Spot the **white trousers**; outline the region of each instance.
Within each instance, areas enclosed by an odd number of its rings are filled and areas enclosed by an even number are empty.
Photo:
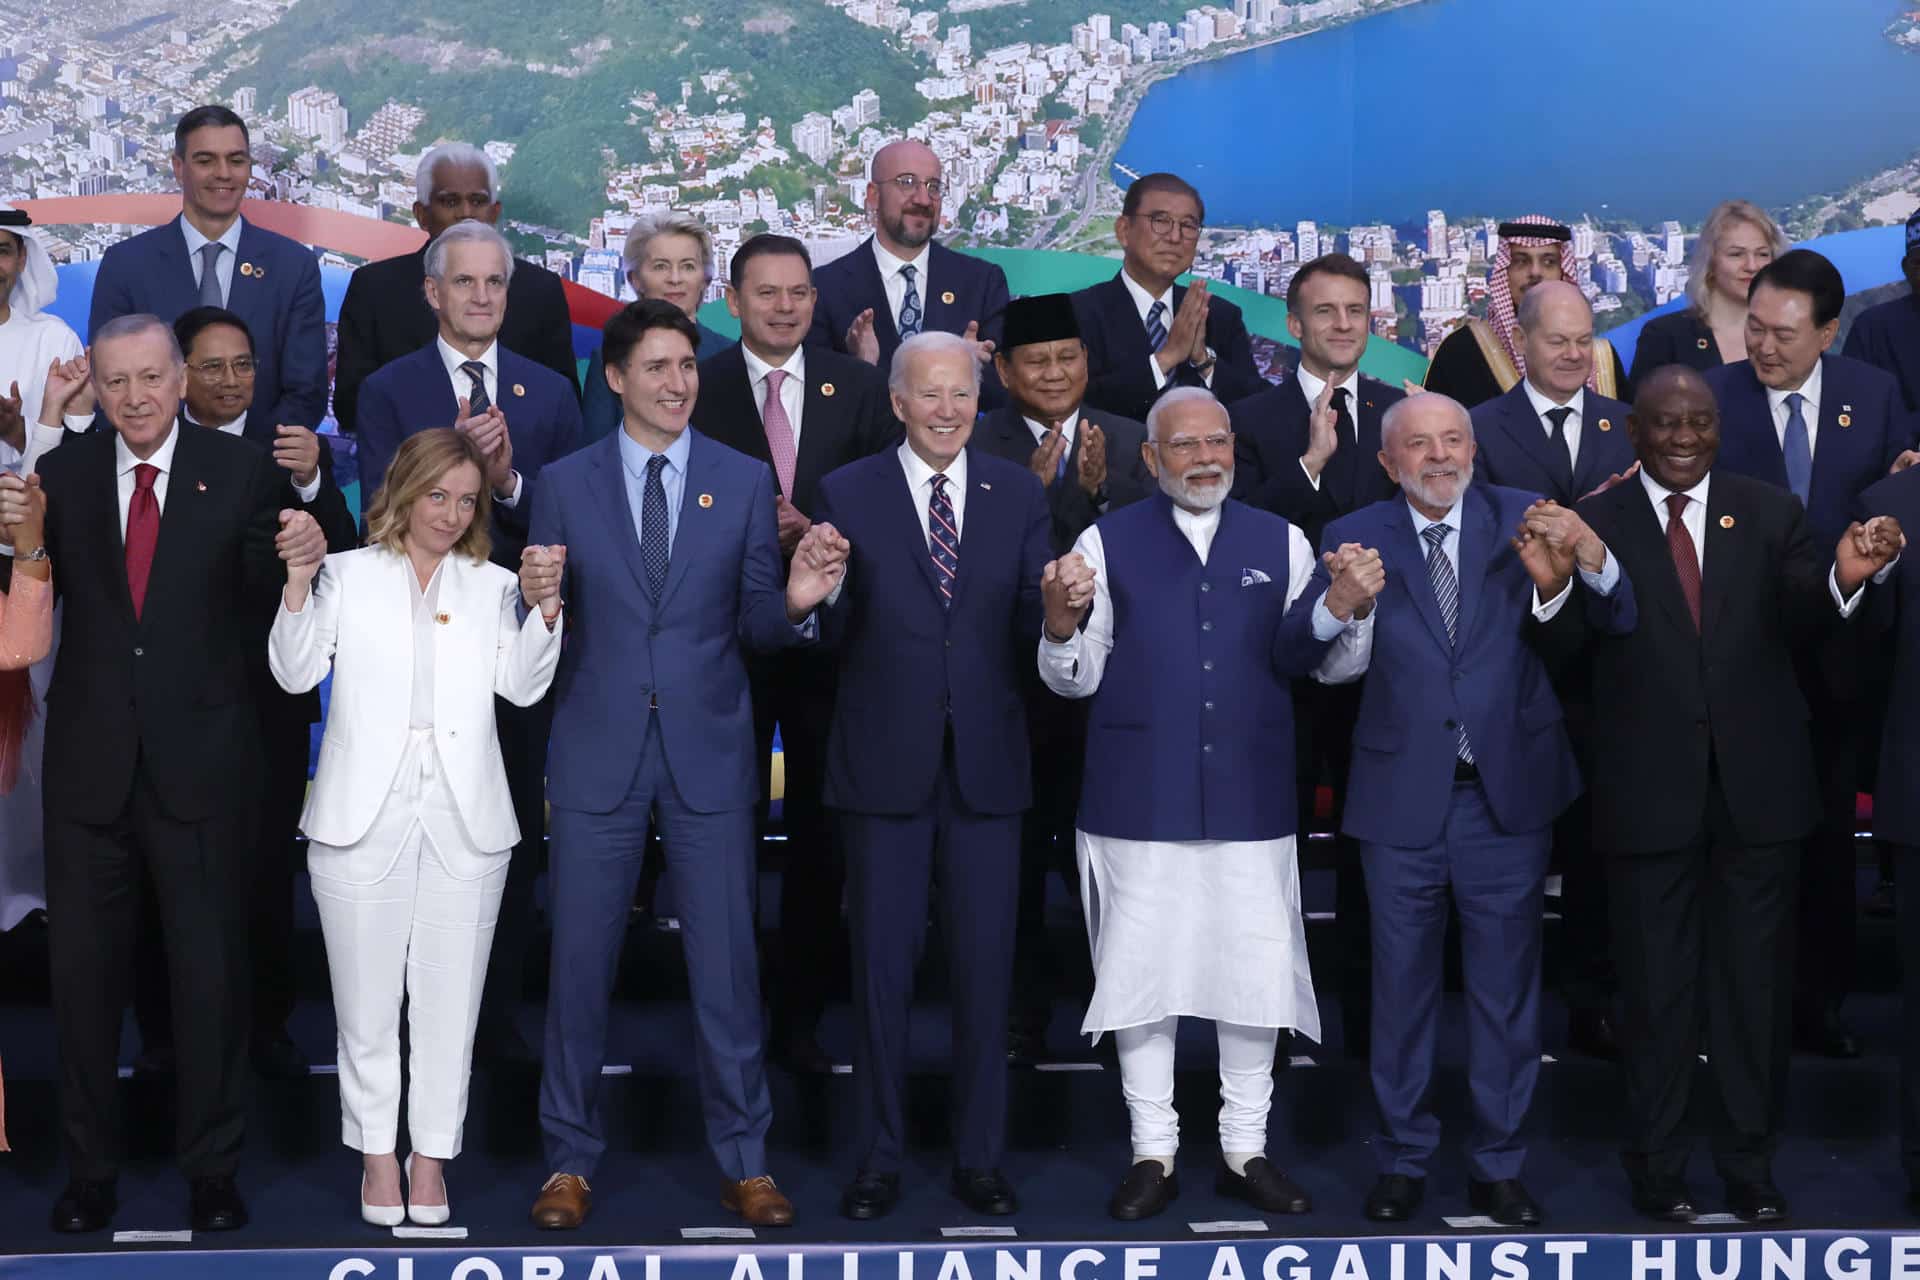
[[[1136,1160],[1150,1156],[1173,1157],[1178,1149],[1179,1121],[1173,1104],[1176,1015],[1156,1022],[1114,1030],[1123,1092],[1129,1111],[1133,1155]],[[1273,1086],[1272,1071],[1278,1030],[1216,1021],[1222,1104],[1218,1119],[1221,1151],[1248,1154],[1264,1153]]]
[[[350,848],[310,844],[308,867],[325,940],[335,1004],[343,1143],[367,1154],[395,1152],[401,1095],[400,1017],[403,994],[408,1002],[411,1149],[434,1159],[451,1159],[461,1152],[473,1044],[492,937],[509,867],[505,852],[477,879],[452,877],[436,843],[464,833],[427,730],[416,730],[385,803],[364,839]]]

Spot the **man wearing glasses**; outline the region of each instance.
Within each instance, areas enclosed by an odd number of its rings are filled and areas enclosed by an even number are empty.
[[[939,159],[925,143],[900,139],[881,148],[873,157],[865,202],[874,232],[862,246],[815,271],[816,303],[806,345],[831,348],[887,369],[902,340],[924,331],[947,331],[971,340],[982,367],[982,409],[992,409],[1006,401],[991,360],[1000,336],[1002,314],[1010,298],[1005,272],[995,264],[945,248],[933,239],[940,222],[944,184]]]
[[[1192,269],[1204,220],[1204,205],[1197,190],[1175,174],[1154,172],[1136,179],[1128,189],[1114,227],[1123,251],[1122,270],[1111,280],[1072,294],[1088,351],[1090,378],[1086,399],[1094,407],[1142,421],[1165,388],[1181,385],[1208,388],[1221,403],[1230,404],[1267,387],[1253,360],[1249,337],[1238,307],[1211,294],[1204,278],[1183,287],[1174,281]]]

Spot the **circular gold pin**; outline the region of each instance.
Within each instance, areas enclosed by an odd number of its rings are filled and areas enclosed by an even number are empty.
[[[1721,528],[1726,529],[1730,529],[1734,527],[1735,523],[1734,517],[1730,515],[1723,515],[1720,519],[1719,523]]]
[[[518,397],[524,397],[526,393],[525,388],[523,384],[515,383],[512,388],[513,394]]]
[[[950,291],[944,291],[941,296],[942,304],[951,305],[955,302],[955,294]]]
[[[831,383],[822,383],[820,389],[820,394],[825,397],[832,397],[835,393],[835,386]]]
[[[1598,421],[1597,425],[1599,430],[1603,432],[1607,432],[1611,430],[1611,425],[1610,420],[1603,418]]]
[[[243,262],[240,267],[241,275],[250,277],[255,274],[255,269],[251,263]]]
[[[1696,345],[1699,350],[1706,350],[1709,348],[1709,339],[1702,337],[1697,339]]]
[[[443,611],[435,614],[435,622],[443,626],[449,624],[451,619],[449,613]]]
[[[1852,417],[1848,414],[1843,413],[1837,416],[1837,424],[1843,428],[1850,427],[1852,422]]]
[[[703,493],[698,496],[698,505],[703,509],[707,509],[712,507],[714,501],[713,496],[709,493]]]

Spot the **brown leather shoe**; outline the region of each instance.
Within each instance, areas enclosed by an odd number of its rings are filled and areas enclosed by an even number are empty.
[[[773,1227],[791,1226],[795,1218],[792,1204],[779,1190],[770,1176],[764,1175],[728,1184],[720,1201],[724,1208],[739,1215],[750,1225]]]
[[[567,1230],[579,1227],[591,1210],[591,1193],[587,1181],[578,1175],[555,1173],[544,1184],[531,1212],[532,1222],[543,1230]]]

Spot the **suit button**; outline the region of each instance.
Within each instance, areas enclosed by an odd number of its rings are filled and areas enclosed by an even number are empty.
[[[1211,659],[1203,660],[1202,667],[1204,671],[1212,671],[1215,665]]]
[[[1457,730],[1458,726],[1457,721],[1453,719],[1449,719],[1445,721],[1444,726],[1447,730]]]
[[[135,657],[144,657],[144,648],[140,647],[135,647],[133,653]]]
[[[1209,592],[1211,588],[1211,584],[1206,582],[1200,583],[1200,590],[1203,592]]]
[[[944,647],[948,649],[952,649],[952,643],[951,639],[944,640]]]
[[[1463,678],[1464,673],[1458,669],[1451,672],[1451,678],[1456,681],[1457,681]]]
[[[1211,711],[1215,709],[1215,704],[1212,700],[1208,700],[1203,703],[1204,710]]]
[[[1209,620],[1203,620],[1201,624],[1201,628],[1203,632],[1210,632],[1213,628],[1213,623]]]
[[[1203,745],[1203,753],[1210,754],[1213,752],[1213,744],[1208,743]]]

